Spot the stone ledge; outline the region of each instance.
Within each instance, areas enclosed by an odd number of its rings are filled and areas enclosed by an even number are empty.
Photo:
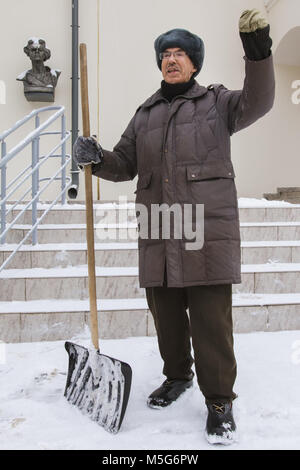
[[[81,333],[89,321],[89,313],[77,311],[75,312],[65,312],[45,313],[41,312],[29,313],[6,313],[0,314],[0,340],[9,343],[66,340],[70,339],[74,336]],[[234,333],[244,333],[264,331],[300,330],[300,304],[293,304],[289,305],[247,306],[233,306],[233,323]],[[140,309],[139,310],[103,311],[99,314],[99,325],[100,339],[117,339],[129,337],[152,336],[156,335],[153,318],[148,309]]]
[[[285,201],[294,204],[299,204],[300,202],[300,187],[280,187],[278,188],[277,189],[277,193],[266,193],[262,196],[266,199],[270,201],[274,201],[276,200],[281,201]]]

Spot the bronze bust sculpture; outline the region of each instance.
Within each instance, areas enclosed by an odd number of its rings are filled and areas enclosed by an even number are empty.
[[[51,54],[50,50],[46,48],[45,40],[40,38],[30,38],[27,44],[24,48],[24,52],[28,55],[32,63],[32,69],[25,71],[17,77],[17,80],[23,81],[24,87],[24,93],[28,101],[37,101],[54,102],[55,88],[61,72],[50,68],[43,63],[50,58]]]

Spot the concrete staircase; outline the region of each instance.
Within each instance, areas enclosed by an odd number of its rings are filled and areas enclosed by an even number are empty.
[[[64,206],[55,206],[38,230],[39,245],[24,245],[7,268],[0,275],[0,340],[7,342],[19,342],[67,339],[80,332],[88,322],[89,313],[86,245],[85,240],[85,209],[83,204],[68,204]],[[300,328],[300,206],[284,203],[241,199],[239,203],[242,243],[242,284],[233,286],[233,315],[235,332],[274,331]],[[139,288],[138,275],[137,231],[134,215],[134,204],[120,205],[113,203],[96,203],[94,208],[96,269],[100,334],[101,338],[120,338],[124,337],[154,335],[155,331],[151,314],[147,308],[144,290]],[[0,247],[0,264],[4,261],[29,227],[31,212],[27,211],[19,225],[15,226],[6,243]],[[13,217],[21,208],[16,208]]]

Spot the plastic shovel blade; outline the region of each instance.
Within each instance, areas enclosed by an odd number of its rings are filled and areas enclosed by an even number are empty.
[[[117,433],[121,426],[126,409],[130,392],[132,375],[131,367],[126,363],[102,354],[98,351],[94,350],[90,350],[82,346],[66,341],[65,346],[69,356],[69,363],[67,379],[64,395],[70,403],[81,409],[82,413],[88,415],[91,419],[111,433]]]

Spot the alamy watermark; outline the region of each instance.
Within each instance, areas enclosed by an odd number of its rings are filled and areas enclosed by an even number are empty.
[[[165,203],[159,204],[151,204],[148,206],[138,203],[128,203],[126,197],[120,196],[119,201],[113,210],[104,207],[97,209],[96,215],[97,219],[96,228],[96,236],[101,240],[123,240],[152,239],[156,240],[160,239],[164,240],[173,239],[184,240],[186,250],[198,250],[202,248],[204,243],[204,204],[182,204],[176,203],[169,205]]]
[[[4,81],[2,80],[0,80],[0,104],[6,104],[6,86]]]
[[[294,81],[293,81],[291,86],[294,90],[295,89],[297,90],[293,92],[291,98],[293,104],[298,105],[300,102],[300,80],[296,80]]]

